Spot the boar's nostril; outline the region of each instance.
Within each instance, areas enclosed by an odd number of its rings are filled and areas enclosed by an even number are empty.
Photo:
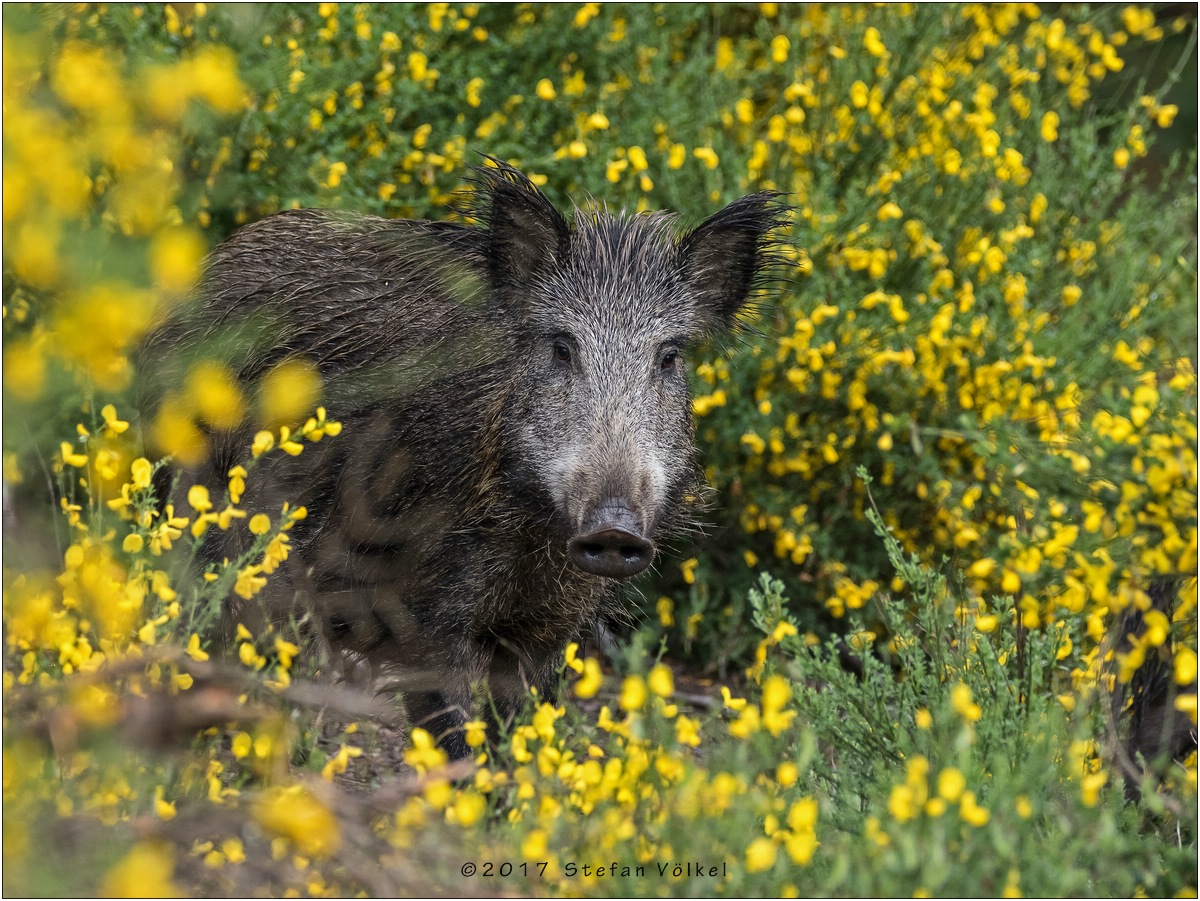
[[[569,547],[570,560],[578,568],[591,574],[612,578],[628,578],[641,572],[648,567],[654,556],[654,547],[652,543],[637,535],[618,528],[608,528],[578,537],[571,541]]]

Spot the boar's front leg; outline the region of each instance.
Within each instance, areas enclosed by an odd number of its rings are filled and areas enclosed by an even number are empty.
[[[491,656],[487,679],[490,715],[488,725],[489,740],[495,747],[501,736],[507,734],[521,709],[530,697],[530,689],[537,689],[536,702],[555,703],[559,678],[558,669],[562,661],[562,649],[556,647],[533,653],[518,653],[505,642],[495,648]]]

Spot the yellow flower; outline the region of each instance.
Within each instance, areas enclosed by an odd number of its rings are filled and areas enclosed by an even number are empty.
[[[1197,721],[1197,694],[1195,693],[1177,695],[1174,704],[1174,708],[1178,711],[1187,715],[1190,720],[1195,725]]]
[[[288,535],[280,533],[272,539],[264,553],[263,561],[261,565],[262,571],[267,574],[275,572],[280,564],[286,561],[290,552],[290,539]]]
[[[735,711],[741,711],[746,707],[747,703],[746,699],[742,698],[733,698],[730,691],[727,686],[721,686],[721,693],[723,701],[725,707],[729,708]]]
[[[746,870],[751,873],[764,871],[770,869],[775,863],[777,855],[777,845],[771,840],[764,837],[758,837],[748,846],[745,853],[746,861]]]
[[[279,448],[291,456],[296,456],[303,452],[303,445],[291,438],[291,430],[287,425],[280,428]]]
[[[456,824],[465,827],[470,827],[482,819],[487,810],[486,797],[474,791],[462,791],[457,793],[453,802],[446,809],[445,817],[447,822]]]
[[[1049,111],[1044,114],[1041,124],[1041,135],[1043,139],[1048,142],[1054,142],[1058,136],[1058,128],[1060,121],[1059,115],[1053,111]]]
[[[253,746],[253,740],[252,736],[245,732],[238,732],[231,741],[231,750],[236,759],[240,760],[245,758],[251,753]]]
[[[78,454],[73,451],[71,445],[67,442],[62,442],[60,446],[61,456],[64,464],[77,468],[83,468],[87,466],[88,462],[88,458],[86,454]]]
[[[683,562],[680,566],[684,581],[688,584],[694,584],[696,580],[695,577],[695,570],[699,563],[698,558],[693,557]]]
[[[255,434],[251,450],[253,458],[257,458],[274,447],[275,440],[273,435],[270,431],[262,430]]]
[[[258,574],[262,572],[262,567],[251,565],[239,570],[234,588],[234,592],[243,598],[249,600],[266,585],[268,579]]]
[[[43,341],[35,337],[33,340],[15,339],[5,341],[3,365],[5,388],[24,400],[33,400],[40,396],[44,386],[46,360],[42,347]]]
[[[424,81],[428,71],[427,67],[428,59],[425,54],[418,51],[410,52],[407,62],[411,78],[415,81]]]
[[[322,778],[328,781],[332,781],[336,775],[343,774],[348,769],[349,761],[353,758],[361,756],[363,752],[361,748],[350,745],[343,745],[334,756],[328,759],[322,770]],[[268,756],[264,754],[260,756]]]
[[[168,844],[148,841],[135,845],[130,852],[106,873],[101,883],[99,894],[104,897],[128,898],[184,897],[184,893],[172,880],[174,864],[172,851]]]
[[[606,179],[611,183],[615,184],[620,181],[621,173],[628,168],[628,160],[610,160],[606,167]]]
[[[434,739],[426,730],[419,728],[412,728],[410,735],[410,746],[403,754],[405,763],[414,768],[418,773],[423,775],[431,769],[435,769],[444,765],[447,759],[445,752],[436,746]],[[519,736],[514,736],[514,745],[515,739]]]
[[[243,863],[246,859],[243,845],[240,839],[233,837],[222,840],[221,849],[227,861],[233,863]]]
[[[1007,872],[1005,886],[1001,896],[1005,898],[1018,898],[1023,897],[1020,888],[1020,875],[1019,870],[1012,868]]]
[[[155,815],[164,821],[173,819],[177,814],[174,802],[166,802],[164,796],[165,790],[164,786],[160,785],[155,787],[154,798],[154,807]]]
[[[105,423],[104,430],[105,434],[110,437],[115,437],[125,432],[129,428],[129,423],[118,419],[115,408],[113,404],[107,404],[101,410],[101,415]]]
[[[761,727],[761,720],[758,707],[752,704],[744,707],[737,719],[729,724],[729,733],[737,738],[745,740],[751,735],[759,731]]]
[[[747,446],[755,456],[761,456],[764,452],[766,448],[766,442],[755,432],[751,431],[746,433],[741,436],[741,443]]]
[[[951,803],[955,802],[961,797],[966,785],[966,781],[961,771],[951,766],[939,772],[937,783],[937,790],[940,797]]]
[[[567,668],[571,669],[577,673],[582,674],[584,668],[582,662],[577,656],[579,648],[578,642],[570,642],[567,646],[564,653],[564,662]]]
[[[979,720],[982,714],[981,708],[973,700],[973,696],[970,687],[962,683],[958,683],[951,689],[951,704],[954,710],[967,721],[972,722]]]
[[[889,813],[899,822],[904,822],[913,818],[917,815],[917,807],[912,788],[907,785],[898,784],[893,786],[887,805]]]
[[[787,62],[787,54],[791,52],[792,46],[792,42],[788,40],[787,35],[775,35],[770,41],[770,61],[775,62]]]
[[[1021,581],[1019,575],[1011,569],[1005,568],[1003,571],[1001,581],[1001,590],[1007,594],[1014,595],[1021,590]]]
[[[245,479],[248,474],[244,467],[237,465],[230,469],[228,473],[229,479],[229,489],[230,499],[233,504],[239,503],[245,490]]]
[[[551,703],[541,703],[534,714],[531,725],[539,739],[546,744],[552,743],[555,738],[554,722],[564,714],[564,708],[555,708]]]
[[[781,620],[774,628],[770,637],[770,641],[777,644],[788,637],[796,636],[799,632],[793,624],[785,620]]]
[[[674,692],[673,674],[671,669],[660,662],[651,669],[647,677],[647,685],[652,693],[663,698],[669,698]]]
[[[582,5],[575,15],[573,24],[576,29],[585,27],[589,22],[599,14],[600,8],[600,3],[593,2],[589,2]]]
[[[207,248],[203,235],[195,229],[180,226],[159,232],[154,238],[150,247],[150,271],[155,284],[168,291],[183,292],[192,286],[198,277],[201,263]]]
[[[603,684],[603,676],[598,662],[593,658],[588,657],[583,660],[583,673],[581,677],[576,683],[574,689],[575,695],[582,699],[589,699],[596,695]]]
[[[266,664],[266,660],[263,656],[259,654],[254,646],[251,642],[245,641],[239,647],[239,658],[245,666],[255,669],[260,669]]]
[[[897,204],[889,201],[880,208],[877,215],[878,220],[882,222],[887,220],[902,218],[903,212]]]
[[[199,513],[205,513],[212,509],[212,505],[207,488],[205,486],[197,484],[192,486],[188,492],[187,499],[192,508]]]
[[[784,677],[775,675],[768,678],[763,685],[762,708],[762,724],[772,736],[777,736],[787,729],[796,714],[796,710],[783,710],[792,695],[792,689],[790,684]]]
[[[796,832],[811,831],[815,830],[818,813],[818,801],[814,798],[803,798],[793,803],[788,813],[787,820],[789,828]]]
[[[201,662],[208,660],[210,656],[200,648],[200,636],[194,632],[190,637],[187,645],[186,652],[192,659]]]
[[[173,504],[168,504],[165,509],[165,515],[163,521],[150,532],[149,539],[151,553],[157,556],[165,550],[171,550],[173,540],[181,537],[181,530],[188,525],[189,520],[184,517],[175,517]]]
[[[262,377],[258,387],[260,415],[261,421],[267,428],[292,425],[303,421],[307,413],[317,405],[322,389],[321,377],[315,365],[307,360],[299,358],[282,361]]]
[[[453,801],[455,793],[449,782],[445,780],[435,780],[429,784],[423,793],[424,800],[433,810],[440,810],[448,808]],[[509,816],[510,822],[515,822],[521,817],[521,810],[510,810]],[[417,824],[423,821],[423,811],[419,815],[422,819],[416,820]]]
[[[685,715],[681,715],[676,718],[675,723],[676,740],[681,744],[693,747],[700,746],[701,740],[699,732],[700,722]]]
[[[656,608],[660,623],[665,627],[673,626],[675,621],[673,616],[674,606],[673,601],[668,596],[662,596],[657,601]]]
[[[693,156],[703,162],[709,170],[714,169],[719,165],[719,157],[712,148],[705,146],[693,149]]]
[[[329,856],[339,848],[341,840],[340,831],[336,818],[311,792],[301,785],[269,789],[252,809],[254,819],[268,832],[289,839],[303,856],[321,858]]]
[[[1039,192],[1034,197],[1030,204],[1029,221],[1033,224],[1037,224],[1045,212],[1048,206],[1048,201],[1044,194]]]
[[[976,804],[974,794],[968,791],[963,794],[960,805],[960,815],[964,821],[974,826],[979,827],[986,825],[990,818],[990,814],[988,810]]]
[[[635,711],[640,709],[646,702],[648,696],[645,680],[639,675],[634,674],[626,677],[623,682],[619,702],[621,708],[628,711]]]
[[[464,724],[465,736],[465,740],[468,746],[474,748],[482,746],[486,741],[487,736],[486,731],[487,727],[485,722],[480,720],[473,720]]]
[[[534,829],[529,832],[522,842],[521,847],[521,854],[528,861],[536,862],[546,859],[548,849],[547,834],[543,829]]]
[[[481,105],[480,93],[484,85],[484,79],[479,77],[474,77],[467,83],[465,91],[468,105],[472,107],[477,107]]]
[[[1184,644],[1180,644],[1175,647],[1174,658],[1174,678],[1177,685],[1185,686],[1195,682],[1197,677],[1197,654]]]
[[[989,634],[997,628],[999,623],[998,617],[994,615],[989,614],[977,617],[975,621],[975,627],[978,632],[985,634]]]
[[[519,731],[512,735],[510,742],[510,751],[514,759],[519,763],[527,763],[532,759],[532,755],[527,751],[527,738],[524,732]]]
[[[891,842],[891,838],[886,831],[882,830],[880,821],[877,817],[871,816],[866,819],[865,826],[864,836],[875,845],[879,847],[887,847]]]
[[[234,519],[242,519],[246,517],[246,512],[231,506],[228,506],[216,515],[216,522],[219,528],[226,531],[231,525]]]
[[[137,458],[131,465],[131,472],[132,478],[131,485],[134,490],[143,490],[151,486],[151,480],[153,472],[153,465],[145,458]]]
[[[722,72],[732,64],[735,58],[732,39],[726,37],[718,38],[716,53],[715,67],[718,72]]]
[[[815,832],[809,831],[793,833],[785,840],[784,847],[793,863],[799,866],[808,865],[820,843],[815,836]]]
[[[300,649],[298,646],[279,637],[275,638],[274,645],[276,653],[279,658],[280,666],[286,670],[290,668],[293,658],[299,653]]]
[[[233,374],[222,364],[210,361],[205,361],[195,365],[188,374],[188,396],[199,415],[214,428],[224,430],[232,429],[241,423],[244,406],[242,395]]]
[[[318,442],[325,436],[336,437],[341,433],[342,427],[340,422],[327,420],[327,415],[325,407],[319,406],[316,411],[316,416],[308,419],[302,428],[301,432],[303,436],[314,442]]]

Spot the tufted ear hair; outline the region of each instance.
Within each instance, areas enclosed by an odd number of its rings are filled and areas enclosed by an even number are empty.
[[[734,201],[683,236],[680,242],[682,279],[695,298],[697,321],[708,334],[729,331],[735,326],[738,315],[752,303],[757,293],[772,277],[775,266],[779,261],[773,233],[786,222],[790,209],[781,193],[759,192]]]
[[[473,181],[478,193],[469,211],[486,229],[486,252],[488,272],[493,288],[526,286],[542,272],[560,264],[566,257],[570,231],[567,221],[548,199],[525,175],[503,161],[485,155],[488,164],[475,168]]]

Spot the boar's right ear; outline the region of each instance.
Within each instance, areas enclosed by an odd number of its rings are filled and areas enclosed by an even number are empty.
[[[478,193],[472,212],[485,227],[487,234],[487,265],[493,286],[528,285],[540,272],[558,265],[566,256],[570,230],[567,221],[529,179],[512,166],[491,157],[485,157],[491,164],[476,168],[474,180]]]
[[[790,209],[781,193],[761,192],[735,200],[682,237],[679,245],[683,280],[695,297],[697,321],[706,333],[727,331],[735,325],[738,315],[772,278],[780,259],[773,233],[786,222]]]

